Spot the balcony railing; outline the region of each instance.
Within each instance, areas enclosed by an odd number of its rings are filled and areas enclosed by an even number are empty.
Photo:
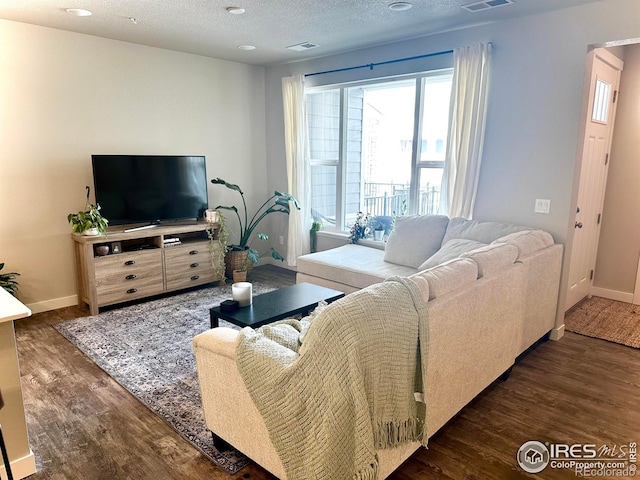
[[[379,183],[364,183],[365,198],[361,210],[372,216],[393,216],[405,214],[409,204],[409,184]],[[440,191],[438,186],[428,185],[419,191],[417,211],[420,214],[437,214],[439,205]],[[335,225],[335,219],[333,215],[325,216],[327,210],[313,208],[312,212],[313,218],[327,225]],[[346,219],[347,226],[354,222],[355,212]],[[328,211],[335,211],[335,205],[328,209]]]
[[[402,214],[406,209],[409,203],[409,189],[408,185],[389,184],[373,184],[365,183],[365,193],[363,211],[373,215],[392,216]],[[418,213],[423,214],[436,214],[438,210],[440,194],[439,187],[427,185],[427,187],[419,191],[418,198]]]

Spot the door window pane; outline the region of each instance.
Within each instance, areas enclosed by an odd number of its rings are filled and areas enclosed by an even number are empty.
[[[608,113],[610,100],[611,85],[597,77],[596,82],[592,115],[592,121],[599,123],[607,123]]]

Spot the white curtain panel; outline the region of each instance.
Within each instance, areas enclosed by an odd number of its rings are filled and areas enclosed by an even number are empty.
[[[491,44],[479,44],[454,49],[454,68],[447,148],[441,189],[440,206],[440,213],[455,217],[472,218],[478,183],[483,148],[487,109],[490,73]]]
[[[288,184],[288,192],[298,199],[301,209],[297,210],[292,206],[289,216],[288,240],[286,257],[288,265],[295,266],[297,261],[297,257],[310,251],[310,238],[309,231],[311,227],[310,196],[310,178],[308,156],[307,131],[304,92],[304,76],[300,75],[282,78],[287,176]]]

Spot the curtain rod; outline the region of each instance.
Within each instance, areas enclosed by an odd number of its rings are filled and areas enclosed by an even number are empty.
[[[356,66],[324,71],[306,74],[305,73],[305,77],[315,76],[352,70],[366,68],[372,69],[378,66],[409,61],[453,53],[453,50],[447,50],[434,53],[426,54],[380,62],[365,64]]]

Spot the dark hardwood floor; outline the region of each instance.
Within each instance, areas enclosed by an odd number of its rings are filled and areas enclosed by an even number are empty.
[[[536,475],[525,474],[516,465],[516,452],[523,443],[530,440],[555,443],[627,444],[632,441],[640,443],[640,350],[568,333],[561,341],[542,343],[517,365],[506,382],[496,381],[431,439],[428,449],[420,449],[389,478],[396,479],[504,479],[517,478],[562,479],[576,478],[573,471],[547,469]],[[111,479],[226,479],[231,478],[220,470],[52,328],[53,323],[88,315],[85,309],[69,307],[36,315],[15,323],[25,405],[31,446],[35,454],[38,472],[29,479]],[[293,282],[293,275],[285,270],[268,266],[255,269],[251,277],[256,279],[274,276],[284,282]],[[274,477],[252,463],[232,478],[270,479]]]

